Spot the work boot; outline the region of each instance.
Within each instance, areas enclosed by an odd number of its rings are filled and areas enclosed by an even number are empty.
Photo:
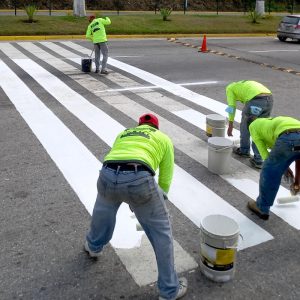
[[[264,220],[268,220],[269,216],[269,214],[263,213],[257,206],[256,202],[254,200],[250,200],[249,202],[248,200],[247,207],[259,217]]]
[[[95,73],[99,73],[99,69],[97,69],[96,68]]]
[[[106,70],[101,70],[101,74],[108,75],[110,73]]]
[[[262,169],[263,162],[259,162],[255,161],[255,159],[254,158],[250,158],[249,160],[252,166],[258,169]]]
[[[173,297],[171,300],[174,300],[182,298],[186,293],[187,291],[187,279],[185,277],[181,277],[180,279],[179,277],[179,288],[177,293],[174,299]],[[159,296],[159,300],[167,300],[166,298]]]
[[[101,255],[101,251],[99,252],[94,252],[89,248],[88,241],[85,241],[84,248],[84,250],[88,253],[91,258],[96,258],[100,256]]]
[[[242,152],[240,147],[234,147],[233,149],[233,153],[242,157],[246,157],[249,158],[250,156],[250,152]]]

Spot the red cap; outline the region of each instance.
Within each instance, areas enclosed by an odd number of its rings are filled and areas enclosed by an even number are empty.
[[[159,123],[158,119],[155,115],[149,113],[142,115],[139,119],[139,125],[141,125],[147,123],[152,124],[154,127],[158,129],[159,127]]]
[[[88,19],[90,23],[91,22],[95,19],[95,18],[94,14],[93,16],[92,14],[91,17],[90,15]]]

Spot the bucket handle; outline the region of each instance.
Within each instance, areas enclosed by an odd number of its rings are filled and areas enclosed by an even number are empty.
[[[92,58],[93,53],[95,48],[95,46],[94,46],[90,55],[89,58]]]
[[[218,152],[229,149],[233,148],[232,147],[232,146],[220,148],[221,149],[217,149],[210,146],[213,150],[213,151]]]
[[[239,247],[237,246],[230,246],[226,247],[226,249],[236,249]],[[239,235],[244,242],[244,240],[243,235],[239,233]]]

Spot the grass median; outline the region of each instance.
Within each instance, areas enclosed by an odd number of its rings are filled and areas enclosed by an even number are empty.
[[[259,34],[274,34],[282,17],[278,16],[267,16],[258,20],[259,24],[252,23],[250,18],[245,15],[212,15],[190,14],[183,15],[178,14],[174,14],[170,16],[168,21],[163,21],[160,14],[153,15],[147,14],[133,14],[129,15],[116,15],[110,16],[112,24],[106,27],[108,35],[133,35],[170,34]],[[87,17],[80,18],[71,16],[34,16],[34,23],[28,23],[28,16],[0,16],[0,36],[21,36],[44,35],[83,35],[88,25]]]

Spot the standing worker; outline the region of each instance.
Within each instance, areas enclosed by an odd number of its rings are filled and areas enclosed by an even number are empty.
[[[248,127],[248,120],[252,117],[269,117],[273,106],[273,99],[271,91],[263,85],[255,81],[243,80],[244,81],[233,82],[226,87],[226,93],[228,106],[226,110],[229,115],[229,124],[227,132],[227,136],[232,136],[233,126],[233,122],[235,117],[236,107],[236,102],[239,101],[243,103],[244,107],[242,111],[242,117],[240,125],[240,147],[235,147],[232,151],[236,154],[243,157],[250,157],[250,135]],[[255,156],[249,160],[254,167],[261,169],[263,162],[255,143],[252,143],[252,148]]]
[[[106,155],[97,184],[98,193],[93,212],[90,230],[86,238],[85,249],[91,257],[98,257],[106,244],[111,240],[115,225],[117,212],[122,202],[128,203],[133,211],[152,245],[156,256],[158,271],[158,287],[160,295],[159,299],[178,299],[185,295],[187,288],[187,280],[183,278],[178,279],[174,264],[174,258],[173,239],[170,221],[165,201],[173,177],[174,161],[174,149],[171,139],[160,131],[157,117],[151,114],[144,114],[139,119],[139,126],[125,130],[118,135],[110,152]],[[159,168],[158,185],[154,177],[156,169]]]
[[[86,38],[92,41],[94,45],[95,55],[95,62],[96,68],[95,73],[99,73],[100,67],[100,50],[103,56],[102,61],[101,74],[107,75],[108,73],[107,69],[106,69],[108,57],[108,53],[107,38],[105,29],[105,25],[109,25],[111,24],[111,20],[107,17],[103,18],[95,18],[95,16],[90,16],[89,19],[90,24],[88,26],[86,33]]]
[[[260,118],[253,121],[249,127],[251,136],[259,151],[263,159],[265,160],[260,174],[259,191],[259,195],[256,201],[252,200],[248,201],[248,208],[261,218],[265,220],[269,219],[269,212],[270,208],[273,204],[281,182],[282,175],[287,171],[292,173],[289,167],[292,162],[296,161],[295,173],[294,180],[290,188],[292,194],[296,195],[299,191],[300,175],[300,121],[290,117],[281,117],[269,118]],[[268,149],[272,149],[269,154]]]

